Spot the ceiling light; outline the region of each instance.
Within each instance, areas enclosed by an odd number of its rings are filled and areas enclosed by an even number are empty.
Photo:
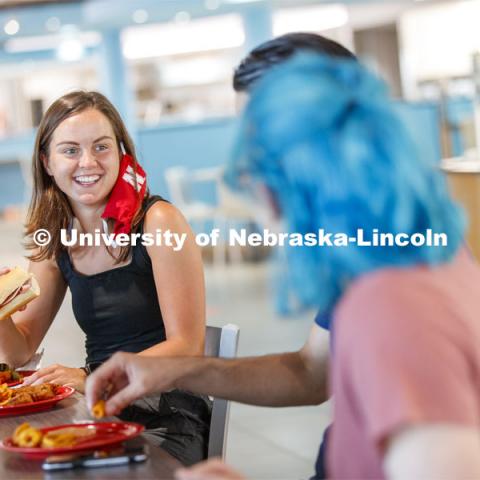
[[[132,19],[135,23],[140,24],[147,22],[149,15],[147,11],[143,9],[139,9],[134,11],[132,15]]]
[[[190,14],[186,11],[180,11],[175,15],[174,20],[175,22],[180,24],[184,24],[189,22],[191,18]]]
[[[4,30],[7,35],[14,35],[19,32],[20,26],[20,25],[18,21],[14,19],[10,19],[4,26]]]
[[[215,10],[219,8],[220,6],[220,0],[205,0],[205,8],[208,10]]]
[[[320,32],[342,27],[348,23],[349,19],[348,9],[342,4],[326,4],[312,7],[291,8],[280,10],[274,14],[273,23],[273,30],[274,36],[279,36],[288,33],[299,31],[316,32]]]
[[[50,32],[56,32],[60,29],[61,25],[61,20],[57,17],[50,17],[45,23],[45,28]]]
[[[133,26],[126,29],[123,34],[123,51],[126,58],[131,59],[150,58],[187,53],[211,51],[239,47],[244,44],[245,38],[242,21],[240,15],[228,15],[205,17],[183,25],[173,23],[161,25],[151,24],[140,27]]]
[[[63,61],[68,62],[77,61],[81,59],[84,55],[85,51],[84,47],[82,43],[79,39],[71,38],[62,41],[57,49],[57,58]]]
[[[64,37],[64,34],[51,34],[38,36],[16,37],[7,40],[4,45],[5,52],[10,53],[20,53],[52,50],[56,50]],[[77,34],[82,43],[85,48],[96,48],[101,42],[101,37],[99,33],[91,31],[89,32],[78,32]]]
[[[66,25],[62,28],[61,35],[62,38],[56,50],[57,59],[67,62],[77,61],[83,58],[85,51],[84,44],[80,36],[80,32],[75,25]]]
[[[237,4],[254,3],[263,1],[265,0],[223,0],[226,2],[224,3]]]

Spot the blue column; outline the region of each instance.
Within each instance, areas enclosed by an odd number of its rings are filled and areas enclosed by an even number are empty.
[[[131,85],[129,85],[127,66],[122,52],[121,43],[121,29],[111,29],[102,32],[102,43],[99,50],[100,55],[99,72],[101,80],[101,90],[115,106],[118,110],[124,121],[131,136],[135,141],[136,133],[136,124],[134,112],[134,95]]]
[[[272,38],[273,34],[273,25],[272,10],[269,4],[248,5],[242,13],[246,41],[245,39],[245,54],[260,44]]]

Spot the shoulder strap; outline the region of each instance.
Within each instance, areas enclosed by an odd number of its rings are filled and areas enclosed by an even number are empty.
[[[151,261],[148,253],[145,246],[140,243],[137,248],[133,247],[133,261],[135,264],[142,265],[144,269],[146,267],[151,268]],[[152,195],[143,203],[144,214],[137,231],[143,235],[144,229],[144,225],[145,219],[147,212],[153,205],[159,201],[163,201],[169,203],[171,203],[160,195]]]
[[[145,213],[147,212],[150,207],[154,204],[159,201],[163,201],[169,203],[170,203],[168,200],[159,195],[150,195],[147,200],[144,201],[144,205],[143,206]]]
[[[72,271],[72,267],[69,256],[67,251],[64,247],[60,253],[55,259],[58,267],[67,284],[69,284],[69,280],[71,276]]]
[[[143,206],[144,214],[139,226],[139,232],[143,234],[143,230],[145,218],[148,211],[153,205],[159,201],[163,201],[169,203],[171,203],[160,195],[153,195],[148,198],[148,199],[144,201]]]

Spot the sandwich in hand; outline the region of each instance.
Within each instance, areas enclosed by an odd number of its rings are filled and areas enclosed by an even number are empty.
[[[0,276],[0,320],[3,320],[40,295],[40,288],[33,275],[16,266],[7,273]]]

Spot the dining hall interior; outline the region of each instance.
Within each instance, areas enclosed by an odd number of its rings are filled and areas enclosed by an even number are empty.
[[[218,242],[201,247],[206,286],[206,321],[209,326],[235,325],[239,328],[238,357],[299,350],[310,332],[317,311],[309,309],[290,317],[279,310],[273,289],[279,249],[263,244],[229,245],[226,231],[242,228],[251,233],[264,231],[256,204],[231,192],[222,175],[237,146],[242,108],[232,85],[233,73],[247,53],[267,40],[294,32],[312,32],[330,38],[355,53],[361,63],[386,82],[397,113],[404,122],[420,156],[436,164],[446,177],[452,196],[465,210],[469,221],[466,238],[473,256],[480,257],[480,224],[478,217],[480,186],[480,36],[478,32],[480,0],[351,0],[347,1],[289,0],[5,0],[0,1],[0,266],[29,266],[23,241],[25,220],[32,193],[32,155],[37,129],[45,112],[58,97],[74,90],[99,91],[109,99],[121,115],[134,142],[137,159],[145,171],[150,192],[162,196],[178,208],[196,234],[219,229]],[[227,419],[225,461],[251,479],[305,479],[311,476],[322,434],[332,419],[332,405],[268,408],[230,402]],[[85,335],[75,320],[69,291],[39,349],[42,368],[55,363],[78,368],[85,363]]]

